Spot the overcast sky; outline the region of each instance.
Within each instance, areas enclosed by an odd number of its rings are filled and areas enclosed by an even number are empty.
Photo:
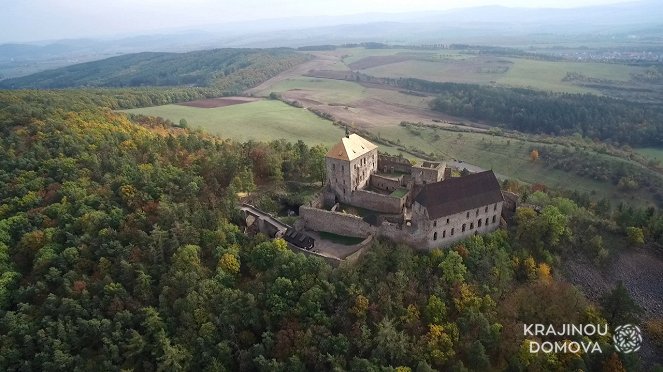
[[[500,5],[512,7],[574,7],[624,2],[625,0],[348,0],[235,0],[231,1],[225,0],[0,0],[0,43],[13,42],[106,36],[123,36],[186,28],[195,29],[204,25],[301,16],[344,15],[373,12],[383,12],[392,13],[437,10],[488,5]]]

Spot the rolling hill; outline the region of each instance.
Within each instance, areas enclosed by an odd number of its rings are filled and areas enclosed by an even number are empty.
[[[153,86],[198,86],[213,87],[231,91],[238,91],[259,83],[286,69],[304,61],[307,57],[290,49],[216,49],[183,53],[145,52],[119,56],[97,61],[89,62],[41,72],[23,77],[0,81],[0,89],[41,88],[50,89],[80,87],[130,87]]]

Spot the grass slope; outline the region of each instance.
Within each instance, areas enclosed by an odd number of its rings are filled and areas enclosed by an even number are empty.
[[[663,162],[663,149],[661,148],[648,147],[646,148],[639,148],[635,149],[636,152],[648,158],[662,162]]]
[[[187,120],[190,127],[202,129],[210,133],[241,141],[253,140],[266,141],[283,138],[289,141],[295,142],[300,139],[309,144],[322,144],[328,146],[335,144],[343,134],[343,130],[322,119],[306,110],[293,107],[278,101],[263,100],[254,102],[217,108],[198,108],[179,105],[168,105],[127,110],[122,112],[154,116],[159,116],[177,123],[183,118]]]

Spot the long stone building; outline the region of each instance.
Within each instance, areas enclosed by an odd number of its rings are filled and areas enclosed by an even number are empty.
[[[412,164],[406,159],[378,154],[378,147],[360,136],[346,132],[346,136],[326,154],[326,184],[320,198],[311,205],[300,207],[301,226],[306,229],[331,232],[342,235],[364,237],[369,235],[382,236],[407,243],[417,248],[428,249],[449,245],[474,234],[481,234],[494,231],[500,224],[504,200],[498,181],[491,170],[453,179],[444,162],[423,162],[419,164]],[[339,212],[353,208],[361,210],[363,215]]]

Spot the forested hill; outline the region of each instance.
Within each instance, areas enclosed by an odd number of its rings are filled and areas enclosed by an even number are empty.
[[[0,81],[0,88],[7,89],[35,88],[112,87],[171,86],[200,86],[220,88],[229,91],[240,91],[257,84],[305,60],[307,55],[297,53],[292,49],[220,49],[179,53],[163,53],[149,52],[123,55],[102,60],[84,63],[46,71],[23,77]]]
[[[593,337],[605,354],[573,354],[566,359],[522,352],[529,342],[522,333],[522,323],[619,324],[634,323],[637,310],[623,288],[605,298],[600,309],[590,303],[572,286],[557,279],[550,265],[573,252],[604,262],[610,255],[601,239],[619,244],[624,226],[632,241],[663,240],[663,216],[660,212],[620,208],[613,223],[593,214],[610,210],[534,191],[527,201],[544,207],[540,213],[526,207],[518,211],[515,228],[469,239],[450,249],[422,253],[385,241],[376,241],[356,265],[333,268],[322,260],[290,251],[283,240],[242,234],[236,208],[238,193],[276,187],[285,179],[301,184],[320,180],[326,149],[281,141],[239,143],[173,126],[157,118],[129,117],[93,106],[117,104],[108,95],[67,91],[11,91],[0,95],[0,371],[30,370],[253,371],[562,370],[637,370],[636,354],[615,354],[609,338]],[[518,182],[506,182],[504,187],[520,193]],[[264,194],[264,205],[277,203]]]

